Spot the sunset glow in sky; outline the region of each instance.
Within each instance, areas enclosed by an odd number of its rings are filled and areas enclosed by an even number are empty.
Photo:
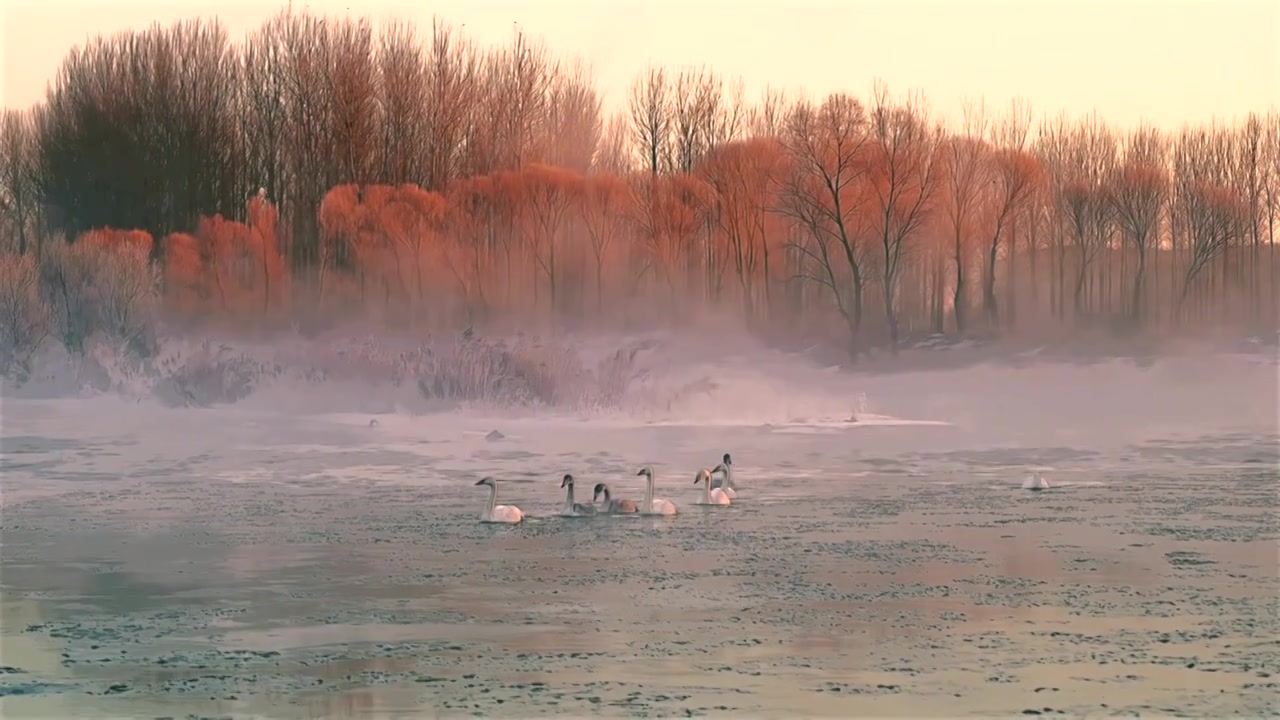
[[[300,0],[294,5],[317,13],[366,15],[378,22],[398,16],[428,30],[434,13],[484,46],[510,41],[516,23],[562,57],[575,55],[592,64],[607,110],[621,106],[631,82],[649,61],[669,66],[708,64],[726,77],[742,76],[751,102],[766,85],[817,96],[840,89],[866,96],[875,77],[884,78],[894,93],[923,89],[933,110],[956,117],[962,98],[984,96],[987,107],[1000,110],[1016,95],[1028,99],[1036,115],[1083,114],[1095,109],[1113,125],[1132,125],[1144,119],[1164,128],[1240,117],[1280,105],[1280,0],[792,0],[773,2],[736,0],[401,0]],[[194,17],[219,17],[235,41],[286,6],[283,2],[182,0],[163,2],[113,2],[106,0],[3,0],[2,20],[3,72],[0,94],[6,107],[25,107],[40,101],[67,50],[90,36]]]

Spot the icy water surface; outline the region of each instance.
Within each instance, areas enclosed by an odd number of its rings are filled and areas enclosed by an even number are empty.
[[[996,433],[972,411],[922,417],[868,414],[855,426],[833,422],[711,426],[386,415],[293,415],[256,410],[174,411],[103,399],[9,403],[5,406],[0,711],[6,717],[702,716],[720,717],[1086,715],[1263,716],[1279,712],[1276,434],[1258,423],[1211,431],[1092,437],[1087,426],[1023,436]],[[606,479],[617,496],[640,498],[642,464],[654,465],[659,493],[680,505],[675,518],[558,519],[560,474],[574,472],[580,489]],[[726,450],[734,454],[741,497],[729,508],[699,508],[692,475]],[[484,473],[501,479],[500,498],[533,516],[517,528],[478,524],[486,490],[471,485]],[[1039,494],[1019,489],[1025,474],[1038,468],[1059,487]]]

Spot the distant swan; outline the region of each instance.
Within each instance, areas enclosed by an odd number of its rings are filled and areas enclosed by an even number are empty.
[[[575,517],[586,516],[592,516],[596,514],[596,509],[593,505],[574,502],[574,477],[570,474],[564,474],[562,481],[561,488],[566,488],[566,496],[564,505],[560,514],[563,516]]]
[[[636,503],[629,499],[619,499],[615,500],[611,499],[611,493],[606,483],[599,483],[595,485],[593,495],[593,503],[597,501],[602,497],[604,501],[604,512],[612,514],[629,514],[638,512],[638,507]]]
[[[645,476],[647,479],[644,499],[640,506],[644,515],[675,515],[677,511],[676,505],[668,499],[654,499],[654,478],[652,468],[646,465],[636,475]]]
[[[711,472],[703,467],[696,475],[695,480],[695,484],[704,483],[703,500],[697,504],[708,505],[727,505],[731,504],[731,499],[724,491],[718,488],[714,489],[710,488],[711,480]]]
[[[1052,487],[1048,481],[1041,475],[1037,474],[1033,474],[1024,480],[1021,488],[1025,490],[1038,491],[1050,489]]]
[[[729,453],[725,453],[722,459],[722,463],[718,465],[710,471],[713,475],[716,473],[723,473],[723,478],[714,478],[711,485],[713,489],[722,489],[730,499],[736,499],[737,496],[732,477],[732,460]]]
[[[481,522],[492,523],[505,523],[512,524],[521,522],[525,516],[517,506],[496,505],[497,493],[497,481],[492,477],[486,476],[475,484],[490,486],[490,496],[485,510],[480,517]]]

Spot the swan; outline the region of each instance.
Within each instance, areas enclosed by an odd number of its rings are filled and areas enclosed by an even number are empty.
[[[1048,481],[1041,475],[1037,474],[1033,474],[1025,479],[1022,485],[1022,489],[1036,491],[1046,490],[1052,487]]]
[[[497,482],[492,476],[486,476],[476,483],[476,485],[487,485],[490,489],[489,499],[485,511],[481,514],[480,521],[488,523],[505,523],[512,524],[521,522],[525,516],[517,506],[496,505],[497,493]]]
[[[593,505],[574,502],[574,477],[570,474],[564,474],[562,481],[561,488],[566,488],[566,496],[564,505],[560,514],[563,516],[575,517],[588,516],[592,516],[596,514],[596,509]]]
[[[641,514],[648,515],[675,515],[677,511],[676,505],[668,499],[653,498],[654,490],[654,478],[652,468],[646,465],[636,474],[647,478],[644,499],[640,506],[643,510]]]
[[[714,489],[710,488],[711,480],[711,472],[704,467],[696,475],[694,484],[705,483],[702,502],[696,504],[709,505],[727,505],[731,504],[731,500],[729,496],[726,492],[718,488]]]
[[[732,477],[732,462],[730,453],[725,453],[720,464],[710,471],[712,475],[718,472],[723,474],[723,478],[717,478],[713,479],[711,485],[712,489],[722,489],[731,500],[737,497]]]
[[[604,512],[614,514],[629,514],[638,512],[638,507],[636,503],[629,499],[619,499],[615,500],[611,499],[611,495],[607,484],[599,483],[595,485],[593,493],[593,504],[603,495],[604,505]]]

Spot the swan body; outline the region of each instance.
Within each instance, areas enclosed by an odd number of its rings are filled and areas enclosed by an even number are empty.
[[[561,512],[561,516],[572,517],[594,516],[596,512],[594,505],[578,503],[574,502],[574,478],[570,473],[563,476],[561,487],[566,489],[566,496],[564,505]]]
[[[646,476],[646,487],[644,499],[640,506],[644,515],[677,515],[677,506],[669,500],[661,498],[654,498],[654,480],[652,468],[647,466],[638,471],[637,476]]]
[[[731,500],[736,498],[737,496],[732,477],[732,461],[730,453],[725,453],[722,458],[722,462],[709,472],[712,474],[722,473],[722,478],[714,478],[711,482],[711,489],[721,489]]]
[[[1052,486],[1043,476],[1038,474],[1030,475],[1023,483],[1022,489],[1034,491],[1049,490]]]
[[[492,477],[487,476],[476,483],[476,485],[487,485],[490,489],[489,499],[485,509],[481,514],[480,521],[486,523],[498,523],[513,524],[520,523],[524,517],[523,512],[516,506],[496,505],[497,493],[497,481]]]
[[[702,505],[727,505],[731,504],[731,498],[725,491],[719,488],[711,488],[711,472],[704,467],[696,475],[694,484],[704,483],[704,485]]]
[[[612,499],[608,485],[603,483],[599,483],[595,485],[593,493],[593,503],[603,496],[604,503],[604,512],[611,514],[626,514],[637,513],[639,509],[636,503],[629,499]]]

